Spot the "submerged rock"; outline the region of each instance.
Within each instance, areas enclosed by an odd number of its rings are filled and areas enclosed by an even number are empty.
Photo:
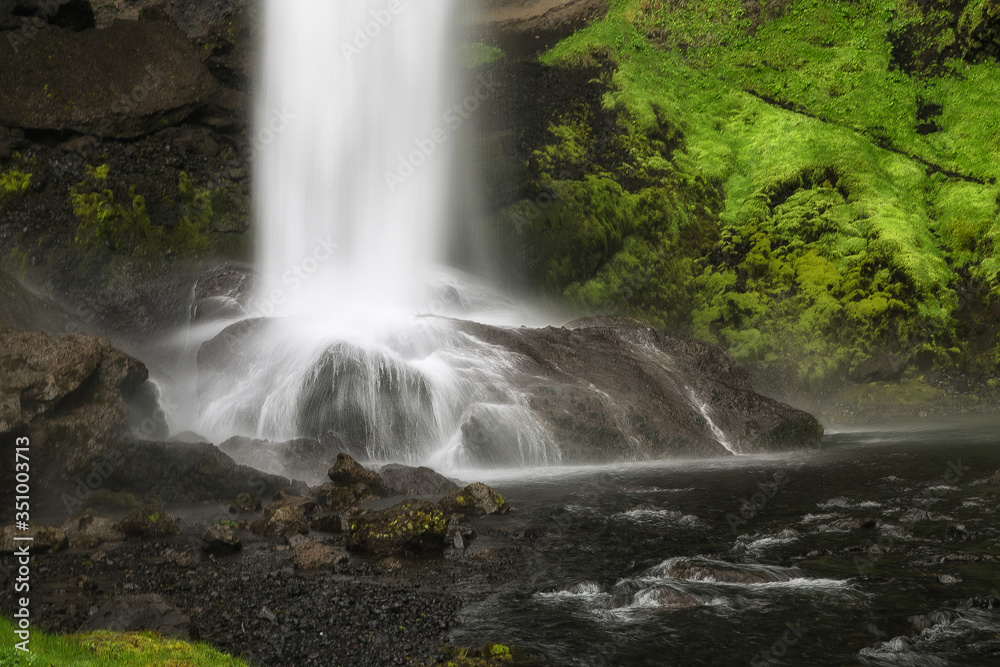
[[[439,503],[440,507],[446,512],[474,516],[487,515],[497,513],[505,513],[510,510],[510,506],[499,492],[479,482],[474,482],[463,489],[454,491],[443,498]]]
[[[375,555],[386,555],[407,552],[443,551],[448,527],[448,522],[444,512],[438,506],[423,500],[407,500],[386,509],[361,515],[351,519],[350,526],[349,547],[354,550]]]

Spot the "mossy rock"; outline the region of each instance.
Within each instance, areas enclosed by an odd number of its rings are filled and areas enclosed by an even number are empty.
[[[153,506],[145,506],[126,515],[116,526],[117,530],[128,538],[137,539],[149,539],[166,537],[174,535],[180,532],[179,520],[170,516],[160,509]]]
[[[462,489],[454,491],[446,496],[438,503],[445,512],[476,516],[499,513],[503,514],[510,510],[510,506],[501,494],[495,490],[479,482],[475,482]]]
[[[444,549],[448,523],[447,517],[440,507],[427,501],[412,499],[404,501],[386,509],[353,518],[350,523],[349,547],[354,550],[380,556],[406,552],[417,552],[440,551]]]
[[[352,489],[359,498],[368,490],[373,496],[382,497],[390,495],[390,491],[378,474],[363,467],[348,454],[342,452],[337,455],[336,463],[328,470],[328,476],[335,485]]]

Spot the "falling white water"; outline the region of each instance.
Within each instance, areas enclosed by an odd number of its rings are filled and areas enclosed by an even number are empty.
[[[449,28],[455,0],[266,0],[265,59],[254,134],[258,228],[258,266],[266,280],[260,295],[262,313],[315,315],[318,308],[336,308],[339,312],[391,308],[426,309],[428,276],[444,259],[451,152],[448,106],[453,95],[450,56],[452,41]]]
[[[732,454],[737,455],[741,454],[738,447],[732,442],[726,434],[715,422],[710,415],[708,403],[699,398],[694,389],[689,388],[689,395],[691,400],[707,423],[712,434],[716,441]]]
[[[509,310],[510,305],[487,286],[444,266],[449,231],[448,204],[456,116],[451,59],[454,0],[266,0],[265,58],[254,132],[258,261],[262,278],[249,314],[269,319],[238,325],[230,343],[204,346],[199,353],[197,431],[218,443],[234,435],[278,442],[303,437],[316,438],[328,455],[344,450],[364,460],[426,463],[442,468],[532,466],[558,462],[558,450],[528,407],[528,398],[510,381],[516,368],[514,355],[457,330],[451,321],[432,316],[452,312],[479,319],[483,309]],[[258,451],[244,461],[266,469]]]

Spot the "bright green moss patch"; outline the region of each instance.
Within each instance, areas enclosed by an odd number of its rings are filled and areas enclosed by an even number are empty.
[[[1000,65],[977,45],[993,0],[966,5],[958,22],[950,5],[933,1],[920,6],[899,0],[861,0],[851,3],[815,0],[711,0],[702,4],[661,0],[611,0],[607,17],[570,36],[542,57],[544,63],[569,67],[609,62],[610,72],[603,110],[619,126],[620,165],[597,167],[591,146],[598,119],[575,115],[552,126],[550,143],[536,152],[537,187],[550,189],[555,199],[528,227],[528,244],[538,243],[537,275],[543,285],[587,311],[626,313],[722,344],[740,360],[782,366],[810,386],[840,378],[869,353],[883,349],[948,368],[981,351],[969,350],[960,319],[973,307],[983,312],[1000,300],[1000,190],[995,182],[1000,175]]]
[[[0,173],[0,205],[8,197],[22,194],[27,191],[31,184],[31,179],[32,175],[16,169],[11,169]]]
[[[87,167],[84,179],[70,190],[70,202],[74,214],[79,221],[74,240],[78,247],[93,254],[105,252],[129,257],[149,258],[167,255],[194,255],[208,248],[211,225],[215,215],[210,191],[195,186],[186,173],[180,172],[178,186],[180,209],[177,223],[171,228],[153,224],[146,209],[146,199],[131,186],[124,199],[108,186],[109,166],[103,165],[96,167]]]
[[[458,61],[464,67],[470,69],[502,59],[505,55],[503,50],[498,47],[481,42],[470,43],[464,42],[458,46]]]
[[[14,626],[5,618],[0,621],[0,665],[7,667],[33,666],[58,667],[118,667],[125,665],[134,667],[247,667],[244,661],[225,655],[204,644],[186,642],[161,636],[152,632],[127,633],[99,632],[60,636],[47,634],[33,628],[31,632],[30,651],[26,653],[15,648]]]

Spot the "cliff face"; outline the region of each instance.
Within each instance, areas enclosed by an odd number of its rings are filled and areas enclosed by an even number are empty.
[[[623,0],[480,0],[459,7],[469,43],[463,51],[472,82],[490,81],[490,97],[467,125],[480,149],[475,171],[487,198],[493,243],[531,287],[584,314],[632,316],[677,333],[717,343],[751,368],[769,391],[783,395],[820,391],[863,377],[863,383],[903,380],[903,403],[940,397],[940,378],[972,378],[989,392],[998,349],[998,185],[1000,134],[997,0],[971,2],[723,0],[708,3]],[[19,0],[0,4],[0,77],[7,91],[0,112],[0,262],[2,268],[78,305],[98,325],[121,284],[198,271],[188,264],[249,256],[250,169],[255,143],[248,116],[259,17],[257,4],[238,0],[215,2],[42,3]],[[91,55],[141,44],[149,47],[115,66],[86,69]],[[47,56],[78,54],[59,68]],[[893,369],[873,376],[864,368]]]
[[[562,99],[556,111],[544,114],[545,136],[530,152],[517,197],[498,214],[497,233],[517,243],[537,282],[584,312],[628,314],[720,345],[770,378],[773,391],[817,390],[845,381],[853,370],[891,355],[889,380],[901,377],[911,390],[936,392],[925,383],[950,372],[980,377],[992,374],[997,356],[998,268],[1000,137],[998,42],[1000,6],[995,2],[830,2],[731,0],[703,3],[620,0],[609,3],[608,13],[539,55],[547,77],[568,82],[584,71],[595,90],[589,97]],[[501,61],[483,67],[509,71],[517,66]]]

